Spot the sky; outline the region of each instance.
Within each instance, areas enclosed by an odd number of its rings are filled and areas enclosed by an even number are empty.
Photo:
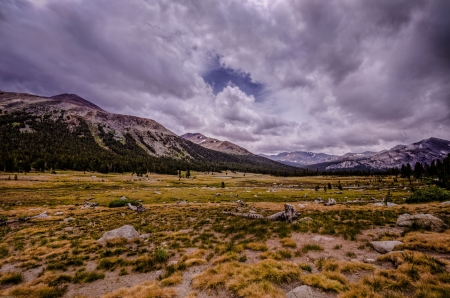
[[[434,137],[450,140],[450,0],[379,0],[375,1],[329,0],[303,0],[293,1],[271,0],[172,0],[0,0],[0,90],[31,93],[48,96],[64,93],[76,94],[111,112],[154,119],[178,135],[190,132],[196,132],[236,143],[255,153],[273,154],[285,151],[309,151],[339,154],[350,152],[377,151]]]

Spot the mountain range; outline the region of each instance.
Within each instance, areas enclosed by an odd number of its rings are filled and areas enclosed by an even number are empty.
[[[221,151],[209,149],[178,136],[154,120],[139,117],[109,113],[96,105],[74,94],[65,94],[49,97],[20,93],[0,91],[0,166],[5,170],[56,169],[95,170],[104,172],[113,171],[137,171],[142,172],[153,171],[174,174],[189,167],[194,170],[217,171],[225,169],[261,173],[292,175],[302,170],[251,153],[239,146],[239,154],[226,150],[232,143],[221,142],[216,149],[224,149]]]
[[[351,169],[366,170],[370,169],[379,170],[383,170],[396,167],[399,168],[404,164],[409,163],[412,167],[417,162],[430,164],[433,160],[445,158],[450,152],[450,141],[432,137],[409,145],[398,145],[388,150],[383,150],[379,152],[348,153],[340,156],[321,153],[305,152],[300,151],[290,152],[285,152],[275,155],[261,155],[263,156],[286,164],[310,169],[327,170],[332,171],[336,170]]]
[[[294,175],[302,172],[301,168],[325,171],[350,170],[383,170],[396,167],[409,163],[413,166],[416,162],[429,163],[434,160],[443,158],[450,153],[450,141],[436,138],[430,138],[408,145],[398,145],[390,149],[377,152],[349,153],[342,155],[297,151],[293,152],[283,152],[276,155],[255,155],[244,148],[230,142],[208,137],[200,133],[188,133],[178,136],[154,120],[132,116],[110,113],[96,105],[74,94],[62,94],[50,97],[40,96],[30,94],[0,91],[0,166],[5,170],[64,168],[81,170],[130,171],[137,169],[141,172],[152,170],[158,172],[176,174],[178,170],[190,167],[195,170],[210,171],[224,169],[284,175]]]

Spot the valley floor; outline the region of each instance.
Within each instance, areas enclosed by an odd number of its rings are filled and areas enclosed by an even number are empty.
[[[432,231],[426,229],[398,227],[396,223],[399,215],[425,213],[434,215],[450,225],[450,204],[406,204],[403,200],[411,194],[411,188],[426,187],[419,181],[408,181],[391,177],[282,177],[237,173],[191,173],[192,178],[150,174],[145,176],[72,172],[54,173],[0,173],[0,221],[28,218],[46,212],[46,216],[0,225],[0,295],[14,297],[211,297],[298,297],[289,291],[306,284],[311,297],[450,297],[450,230]],[[248,219],[229,215],[223,212],[256,213],[266,216],[283,210],[286,203],[293,205],[301,215],[292,223]],[[131,241],[121,238],[101,243],[97,241],[105,232],[131,224],[141,235]],[[402,241],[391,253],[379,253],[372,247],[371,241]],[[124,207],[114,207],[122,202],[142,203],[147,210],[139,213]],[[383,201],[389,191],[395,204],[390,207],[373,205]],[[332,197],[338,204],[329,206],[313,202],[320,197],[326,201]]]

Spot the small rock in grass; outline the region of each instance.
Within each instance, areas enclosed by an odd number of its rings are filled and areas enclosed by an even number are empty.
[[[404,242],[396,241],[374,241],[370,242],[371,245],[377,252],[382,253],[387,253],[393,251],[397,245],[402,245],[403,243]]]
[[[148,234],[143,234],[138,237],[141,239],[146,239],[150,237],[150,234],[146,233]]]
[[[76,219],[72,217],[68,217],[63,220],[63,221],[67,223],[68,222],[75,220]]]
[[[63,215],[64,213],[59,211],[57,212],[55,212],[54,215],[55,216]]]
[[[363,261],[366,263],[374,263],[377,261],[374,259],[368,258]]]
[[[315,297],[313,290],[310,286],[306,285],[302,285],[293,289],[293,290],[287,293],[286,296],[288,298],[311,298]]]
[[[311,239],[314,241],[318,242],[322,240],[325,241],[331,241],[335,239],[330,237],[321,236],[317,235],[319,236],[315,236]]]

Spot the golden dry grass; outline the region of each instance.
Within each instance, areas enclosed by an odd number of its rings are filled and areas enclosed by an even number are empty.
[[[169,286],[179,284],[183,281],[183,277],[182,273],[178,271],[172,275],[166,278],[161,280],[161,285],[164,286]]]
[[[224,263],[208,269],[193,278],[193,284],[194,288],[205,290],[209,289],[216,290],[223,288],[235,292],[238,296],[251,298],[274,297],[282,297],[280,290],[276,288],[276,285],[298,281],[300,277],[301,271],[298,266],[291,263],[272,260],[265,260],[251,265],[235,262]]]
[[[254,242],[250,242],[250,243],[245,244],[245,248],[248,249],[256,251],[267,251],[268,249],[267,245],[263,243]]]
[[[296,242],[294,241],[290,238],[283,238],[278,241],[282,244],[283,248],[284,247],[296,248],[297,246]]]
[[[156,281],[150,282],[146,282],[142,283],[131,288],[122,288],[111,293],[104,295],[103,298],[172,298],[178,296],[175,290],[171,288],[161,288]]]
[[[335,275],[331,275],[327,276],[324,274],[320,273],[318,274],[313,274],[305,275],[301,276],[301,280],[304,284],[315,287],[320,288],[326,291],[342,292],[345,288],[345,285],[338,280],[333,279],[337,277]],[[341,279],[340,275],[338,279]]]
[[[407,249],[426,250],[431,250],[443,253],[450,253],[450,230],[443,233],[429,232],[411,232],[407,234],[403,239],[404,245],[403,247]]]

